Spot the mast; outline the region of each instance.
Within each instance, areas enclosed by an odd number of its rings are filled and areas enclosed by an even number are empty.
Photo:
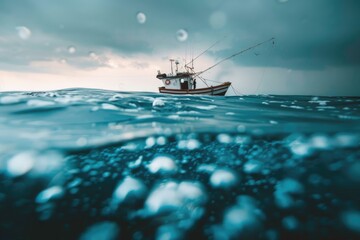
[[[172,59],[169,59],[169,60],[171,63],[171,73],[173,76],[173,62],[176,60]]]

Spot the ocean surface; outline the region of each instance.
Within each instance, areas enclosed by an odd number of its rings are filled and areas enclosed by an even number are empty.
[[[0,239],[79,239],[83,240],[136,239],[157,239],[161,240],[194,239],[360,239],[360,98],[301,96],[274,96],[270,95],[218,97],[204,96],[177,96],[148,93],[79,89],[68,89],[48,92],[9,92],[0,94]]]

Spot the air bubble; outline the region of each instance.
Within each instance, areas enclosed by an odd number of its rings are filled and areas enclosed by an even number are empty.
[[[188,38],[188,33],[187,31],[183,29],[179,29],[176,33],[176,37],[178,41],[183,42],[187,40]]]
[[[30,29],[26,28],[28,27],[22,26],[18,26],[20,27],[16,27],[17,32],[19,37],[24,40],[26,40],[30,38],[32,33],[31,33]]]
[[[143,24],[146,22],[146,15],[142,12],[138,12],[136,16],[138,23]]]

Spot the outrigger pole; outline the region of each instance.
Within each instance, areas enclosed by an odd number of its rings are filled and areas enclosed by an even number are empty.
[[[224,38],[217,41],[205,50],[199,54],[199,55],[194,58],[189,62],[184,65],[186,66],[184,67],[189,68],[193,70],[193,64],[196,59],[197,59],[212,48],[223,40],[225,37]],[[188,66],[191,62],[192,66],[191,68]]]
[[[255,48],[268,42],[273,41],[273,45],[274,43],[275,38],[274,37],[272,38],[267,40],[252,46],[238,52],[228,57],[221,60],[215,64],[208,68],[195,74],[195,76],[198,76],[213,68],[218,65],[225,61],[226,61],[243,53]]]

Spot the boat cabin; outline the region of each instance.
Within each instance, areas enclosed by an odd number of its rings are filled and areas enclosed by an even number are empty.
[[[171,63],[171,73],[169,74],[161,73],[159,70],[156,77],[163,82],[163,85],[165,89],[170,89],[185,90],[196,89],[196,79],[193,77],[194,73],[186,72],[179,72],[178,70],[178,66],[179,62],[172,59],[170,59]],[[173,71],[173,64],[174,60],[176,65],[175,74]]]
[[[177,73],[173,75],[171,74],[164,74],[158,73],[157,78],[163,81],[163,86],[167,89],[173,89],[184,90],[195,89],[196,87],[196,79],[193,78],[191,73]]]

